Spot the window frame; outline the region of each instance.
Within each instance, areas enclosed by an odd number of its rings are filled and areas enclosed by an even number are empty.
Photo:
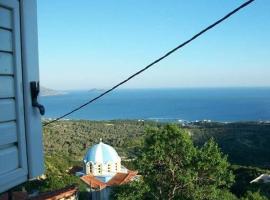
[[[38,109],[33,107],[32,103],[30,87],[30,82],[33,81],[39,82],[39,72],[38,49],[38,43],[37,20],[37,0],[19,0],[20,6],[21,39],[22,59],[23,88],[24,99],[25,119],[25,123],[26,139],[27,143],[26,148],[27,148],[28,170],[28,178],[31,179],[36,177],[40,175],[44,172],[44,157],[43,153],[42,130],[41,117]]]

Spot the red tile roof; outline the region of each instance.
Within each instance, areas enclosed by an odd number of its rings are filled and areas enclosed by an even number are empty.
[[[97,179],[92,175],[84,175],[86,176],[82,176],[81,179],[83,181],[92,188],[98,189],[102,189],[106,187],[106,183],[104,183],[101,181]]]
[[[28,200],[26,199],[33,200],[59,200],[68,199],[71,197],[76,195],[78,191],[78,189],[74,186],[71,186],[64,188],[50,192],[47,192],[34,197],[28,197],[28,194],[25,192],[20,191],[16,191],[12,192],[12,200]],[[8,193],[4,193],[6,194],[0,194],[0,200],[8,200]]]
[[[70,186],[65,188],[64,188],[50,192],[48,192],[41,194],[40,195],[35,197],[29,198],[31,200],[57,200],[69,198],[73,196],[77,195],[78,189],[74,186]]]
[[[120,185],[130,182],[136,176],[138,172],[136,171],[128,171],[128,173],[118,173],[113,176],[111,180],[110,180],[106,183],[103,182],[99,180],[92,175],[86,175],[82,177],[81,178],[82,182],[83,181],[92,188],[99,189],[101,190],[102,189],[106,188],[107,186]]]
[[[108,186],[117,185],[121,185],[129,182],[133,180],[132,179],[136,176],[138,172],[136,171],[128,171],[128,173],[117,173],[107,184]]]

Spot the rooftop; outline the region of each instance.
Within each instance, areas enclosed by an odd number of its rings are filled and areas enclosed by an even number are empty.
[[[133,179],[137,174],[139,172],[135,171],[128,171],[128,173],[117,173],[106,183],[103,182],[97,179],[95,176],[91,175],[86,175],[82,177],[81,176],[81,180],[91,187],[92,188],[101,190],[109,186],[126,184],[127,183],[133,180]]]
[[[78,189],[74,186],[70,186],[57,190],[49,192],[43,193],[35,197],[29,198],[29,200],[59,200],[68,199],[73,196],[77,195]]]
[[[78,191],[78,189],[74,186],[70,186],[57,190],[49,192],[42,193],[37,196],[34,196],[32,197],[25,192],[20,191],[12,192],[12,199],[15,200],[54,200],[58,200],[71,199],[71,197],[76,196]],[[0,200],[6,200],[10,199],[7,192],[4,194],[0,195]]]

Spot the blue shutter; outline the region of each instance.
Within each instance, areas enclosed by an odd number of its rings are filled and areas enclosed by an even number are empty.
[[[21,55],[20,18],[19,1],[15,0],[0,0],[0,193],[27,180],[28,176],[28,172],[26,148],[25,124],[24,113],[23,85],[22,70]]]

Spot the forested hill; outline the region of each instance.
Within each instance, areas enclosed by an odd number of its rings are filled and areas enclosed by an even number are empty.
[[[195,127],[190,129],[194,136],[195,142],[201,144],[209,138],[214,137],[219,146],[226,155],[227,153],[229,157],[229,161],[233,164],[247,165],[270,168],[270,150],[269,146],[270,142],[270,123],[248,122],[243,122],[241,123],[230,123],[226,124],[218,123],[200,123]]]
[[[142,144],[146,128],[163,126],[163,124],[152,122],[124,121],[104,121],[100,122],[92,121],[61,121],[46,127],[44,130],[44,144],[47,155],[56,154],[62,154],[67,155],[72,159],[81,160],[87,149],[93,144],[98,142],[101,137],[104,142],[114,146],[122,157],[127,158],[132,158],[136,156],[138,147]],[[224,153],[228,154],[229,161],[233,164],[262,167],[270,167],[270,150],[269,146],[270,142],[270,124],[266,123],[249,122],[241,123],[230,123],[226,124],[222,123],[193,123],[183,127],[190,132],[196,144],[200,145],[213,136]]]

